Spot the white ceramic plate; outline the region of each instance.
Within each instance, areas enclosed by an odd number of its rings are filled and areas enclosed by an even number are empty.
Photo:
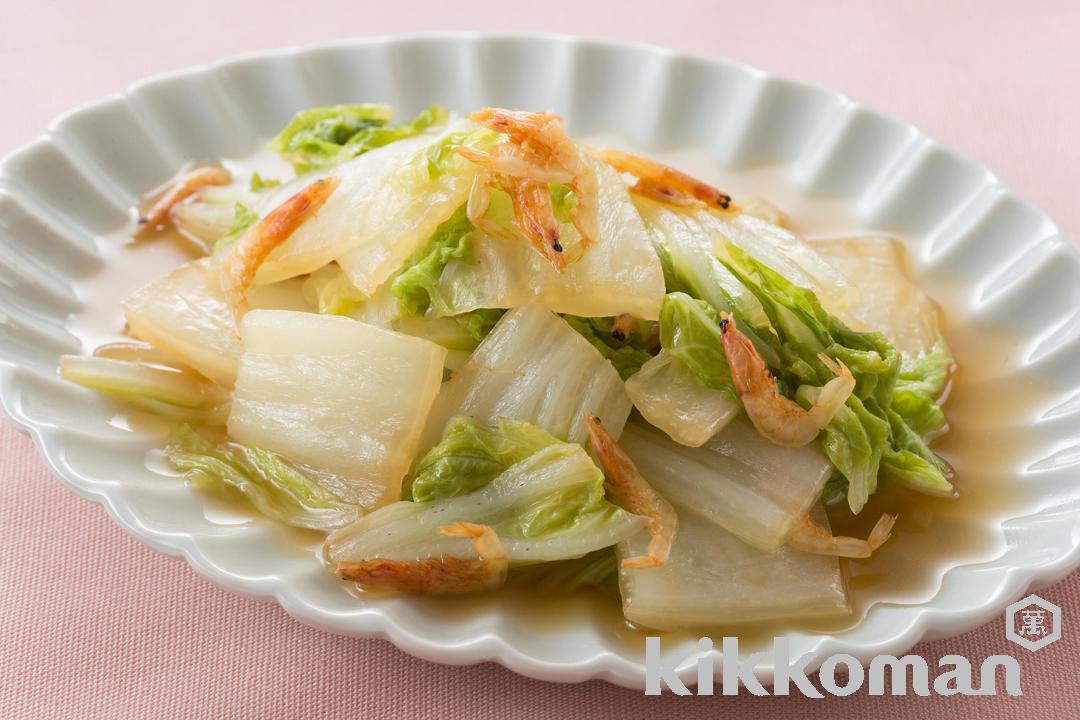
[[[360,601],[326,575],[309,548],[267,522],[218,516],[182,483],[163,475],[152,453],[160,438],[128,429],[108,403],[55,377],[56,356],[81,349],[64,325],[69,315],[116,298],[80,296],[76,288],[104,266],[99,238],[131,221],[130,206],[141,194],[172,177],[188,160],[246,156],[304,106],[364,100],[387,101],[403,116],[437,100],[460,112],[488,104],[559,111],[577,134],[612,131],[646,152],[677,145],[695,148],[700,161],[721,176],[765,163],[773,164],[806,206],[841,202],[858,225],[904,236],[918,281],[947,304],[951,336],[961,358],[982,358],[967,371],[968,402],[949,411],[961,441],[1012,448],[1009,453],[973,451],[961,461],[964,501],[979,507],[977,488],[1007,487],[1011,500],[965,520],[986,541],[970,557],[941,566],[923,594],[869,605],[852,628],[832,633],[789,632],[793,653],[899,654],[922,638],[959,633],[989,620],[1030,586],[1060,578],[1080,562],[1080,485],[1073,480],[1080,457],[1080,262],[1047,217],[1002,187],[992,174],[902,122],[881,116],[835,93],[780,79],[750,68],[651,48],[546,36],[439,35],[358,41],[261,54],[157,77],[59,118],[41,138],[9,155],[0,166],[0,401],[14,423],[32,435],[53,472],[81,495],[102,503],[123,528],[160,551],[184,556],[198,572],[219,585],[253,596],[272,597],[299,620],[334,632],[385,637],[409,653],[440,662],[467,663],[491,659],[528,676],[566,682],[596,677],[639,688],[643,681],[642,649],[596,601],[576,597],[556,604],[556,614],[495,596],[467,603],[404,598]],[[671,637],[664,650],[685,653],[693,639]]]

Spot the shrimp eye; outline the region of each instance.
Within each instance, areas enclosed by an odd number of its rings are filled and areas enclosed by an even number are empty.
[[[617,341],[621,342],[626,340],[626,334],[622,330],[618,329],[614,329],[611,333],[612,337]]]
[[[719,325],[722,334],[726,333],[729,323],[729,319],[725,317],[720,320]]]

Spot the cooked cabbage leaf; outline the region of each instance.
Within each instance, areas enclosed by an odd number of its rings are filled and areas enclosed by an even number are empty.
[[[122,303],[125,318],[132,334],[167,353],[178,361],[192,368],[224,388],[231,388],[235,380],[241,348],[232,311],[225,299],[217,269],[212,258],[203,258],[180,266],[166,276],[137,291]],[[303,282],[298,279],[281,281],[248,289],[247,298],[251,307],[257,309],[310,310],[303,296]]]
[[[432,309],[436,315],[448,315],[455,314],[449,304],[439,295],[439,280],[446,265],[452,260],[471,262],[471,240],[473,227],[466,214],[466,206],[462,205],[453,215],[439,226],[426,246],[413,255],[405,264],[400,272],[392,282],[392,292],[398,299],[402,312],[411,315],[420,315]]]
[[[304,293],[308,300],[320,314],[350,315],[357,311],[368,299],[349,279],[336,263],[330,263],[311,273],[304,281]]]
[[[582,257],[559,272],[513,227],[513,206],[505,192],[494,190],[484,219],[503,228],[509,238],[476,231],[472,237],[472,259],[449,262],[440,277],[439,294],[445,306],[444,312],[455,314],[479,308],[505,308],[518,307],[535,300],[555,312],[587,317],[615,316],[625,313],[647,320],[656,320],[664,290],[662,269],[642,220],[632,203],[624,181],[614,169],[602,162],[586,158],[596,171],[598,186],[599,239]],[[560,222],[560,243],[570,248],[579,241],[580,235],[572,223]],[[572,196],[556,188],[554,194],[557,215],[568,211]]]
[[[744,417],[727,425],[701,447],[689,448],[675,443],[656,431],[629,422],[619,442],[652,487],[671,503],[694,507],[695,511],[748,543],[769,552],[781,546],[795,523],[803,518],[818,499],[832,468],[830,461],[815,445],[792,448],[776,446],[760,435]]]
[[[442,378],[445,349],[431,342],[338,316],[284,311],[253,310],[246,314],[240,327],[243,349],[228,426],[229,435],[239,442],[277,452],[311,467],[343,478],[342,499],[371,508],[400,498],[400,484],[416,454],[419,437]]]
[[[478,343],[482,341],[488,336],[505,313],[505,309],[479,309],[455,316],[452,318]]]
[[[174,467],[185,475],[186,479],[195,486],[225,496],[241,495],[265,516],[291,526],[328,531],[347,525],[357,519],[362,511],[358,506],[347,503],[320,484],[318,473],[292,463],[276,453],[235,443],[212,443],[187,425],[178,428],[170,437],[165,453]]]
[[[233,387],[241,349],[232,313],[224,297],[218,276],[207,258],[181,266],[165,277],[143,288],[124,301],[122,305],[129,328],[136,337],[164,350],[225,388]]]
[[[727,245],[726,267],[758,298],[775,334],[777,354],[782,358],[782,365],[774,370],[785,390],[806,404],[816,400],[816,390],[831,378],[831,373],[817,357],[820,352],[846,363],[857,380],[856,389],[822,434],[822,448],[848,481],[848,503],[854,513],[859,511],[876,488],[883,458],[888,456],[892,475],[914,489],[944,496],[950,487],[948,466],[932,453],[892,406],[902,363],[901,354],[882,333],[853,331],[838,318],[826,312],[811,289],[800,288],[733,245]],[[911,414],[918,415],[910,392],[902,396],[902,407]],[[915,472],[915,458],[922,460]]]
[[[587,554],[579,558],[557,561],[523,567],[514,572],[514,578],[543,595],[570,593],[585,588],[594,588],[617,598],[619,593],[618,582],[619,561],[613,548],[604,548]]]
[[[482,150],[498,136],[465,120],[437,131],[426,132],[379,147],[340,164],[318,170],[262,194],[256,208],[262,217],[315,179],[333,176],[341,183],[324,205],[268,256],[255,277],[258,284],[312,272],[335,260],[352,282],[368,298],[432,237],[437,228],[465,202],[478,167],[453,152],[442,153],[442,160],[433,164],[430,153],[460,144]]]
[[[209,425],[224,425],[229,406],[229,395],[219,387],[193,371],[167,360],[152,357],[148,362],[139,358],[64,355],[59,360],[60,375],[65,379],[125,401],[141,409],[166,417]]]
[[[561,439],[582,443],[588,438],[582,415],[588,411],[600,417],[608,431],[617,437],[632,407],[618,373],[599,351],[558,316],[535,302],[506,313],[461,369],[442,387],[428,420],[420,450],[435,446],[453,416],[466,415],[489,424],[501,417],[531,422]]]
[[[199,189],[193,197],[174,206],[171,212],[171,216],[179,229],[188,237],[196,239],[206,252],[210,252],[225,234],[243,225],[245,229],[250,222],[246,214],[259,197],[256,193],[231,185],[226,186],[206,185]]]
[[[672,292],[665,297],[661,311],[659,335],[662,351],[642,367],[642,371],[627,381],[626,390],[637,408],[650,423],[664,431],[676,442],[693,447],[700,446],[740,412],[741,404],[731,379],[730,370],[722,347],[718,312],[705,301],[695,299],[683,292]]]
[[[299,112],[271,142],[271,148],[292,164],[297,174],[343,162],[378,147],[416,135],[434,126],[445,124],[449,118],[448,110],[438,105],[431,105],[408,122],[390,126],[391,112],[389,106],[374,104],[356,104],[312,108]]]
[[[327,538],[324,552],[330,566],[379,558],[410,561],[434,557],[475,557],[470,541],[440,534],[438,528],[454,522],[464,521],[493,527],[511,564],[518,565],[575,558],[622,541],[644,527],[646,520],[613,505],[604,498],[603,474],[578,443],[557,442],[546,444],[499,473],[484,486],[470,492],[424,502],[400,501],[373,512]]]
[[[619,339],[613,333],[614,318],[609,317],[593,318],[583,318],[566,314],[563,319],[576,331],[584,337],[606,358],[611,362],[623,380],[627,380],[641,369],[642,365],[653,357],[653,353],[646,348],[655,344],[653,324],[640,320],[635,320],[629,333]]]
[[[470,418],[458,416],[450,421],[441,441],[414,464],[414,468],[404,485],[403,499],[423,502],[461,495],[481,488],[512,465],[530,456],[542,448],[559,443],[558,439],[532,424],[503,418],[498,418],[494,427],[489,427]]]
[[[673,502],[679,515],[679,531],[666,564],[657,568],[639,569],[619,568],[624,614],[628,620],[645,627],[661,630],[775,620],[843,616],[851,612],[838,558],[802,553],[785,545],[772,552],[763,551],[746,543],[696,512],[693,506]],[[648,533],[639,533],[618,547],[619,558],[632,557],[645,552],[649,538]],[[827,527],[827,519],[819,507],[814,510],[814,519]]]

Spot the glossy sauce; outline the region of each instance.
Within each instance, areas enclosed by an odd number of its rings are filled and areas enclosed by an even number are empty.
[[[1023,489],[1010,482],[1029,442],[1023,430],[1008,431],[1008,442],[1002,442],[1002,431],[1020,418],[1031,416],[1054,395],[1054,389],[1031,384],[1011,385],[1001,379],[1002,371],[1010,366],[1017,345],[1001,327],[983,327],[971,321],[954,328],[946,311],[944,331],[959,365],[945,409],[952,429],[933,446],[955,467],[960,498],[953,500],[929,498],[883,482],[862,513],[855,518],[842,506],[829,510],[834,533],[864,537],[882,511],[900,514],[893,537],[870,559],[845,561],[853,614],[839,620],[785,623],[662,633],[673,640],[737,634],[748,653],[786,631],[833,632],[856,625],[872,603],[917,604],[928,600],[937,590],[944,567],[990,559],[1004,551],[998,524],[1025,506]],[[539,597],[529,584],[512,580],[503,591],[478,597],[418,597],[413,600],[424,612],[449,621],[483,617],[486,612],[503,612],[508,623],[538,636],[579,627],[586,621],[603,641],[641,651],[646,631],[631,627],[623,618],[616,597],[593,590]],[[123,337],[124,323],[119,303],[128,295],[200,253],[176,231],[165,231],[136,242],[129,240],[136,221],[133,213],[131,226],[99,240],[106,261],[101,272],[75,288],[87,307],[71,317],[69,329],[83,341],[85,351]],[[790,214],[793,231],[807,238],[867,234],[873,228],[859,227],[843,202],[805,198],[779,168],[765,167],[720,174],[703,162],[698,151],[659,153],[658,158],[713,183],[737,197],[760,194]],[[267,177],[288,177],[287,168],[276,158],[262,153],[250,159],[223,161],[238,179],[246,179],[254,169]],[[204,514],[213,522],[225,525],[256,521],[247,510],[207,497]],[[289,553],[318,554],[322,535],[282,528],[277,539]],[[939,282],[924,289],[947,310],[958,289]],[[595,145],[621,143],[597,135],[585,141]],[[342,586],[361,597],[370,596],[342,582]],[[144,421],[125,415],[133,427]],[[161,192],[148,195],[148,204]]]

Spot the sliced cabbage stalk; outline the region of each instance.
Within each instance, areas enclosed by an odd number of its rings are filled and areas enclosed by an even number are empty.
[[[315,469],[341,476],[348,483],[342,499],[370,508],[398,499],[401,481],[416,454],[419,437],[441,380],[445,349],[427,341],[378,328],[343,317],[276,310],[253,310],[245,316],[241,328],[244,350],[239,366],[232,410],[228,422],[229,435],[238,442],[276,452]]]
[[[843,274],[873,291],[864,294],[859,303],[845,308],[831,308],[826,301],[827,308],[855,330],[882,332],[904,355],[915,356],[934,351],[941,339],[939,307],[909,279],[904,263],[903,248],[896,239],[878,236],[813,240],[813,247]]]
[[[595,169],[598,182],[599,239],[578,261],[569,264],[561,274],[523,238],[516,241],[477,232],[472,237],[473,261],[453,260],[447,264],[440,278],[438,294],[452,315],[478,308],[506,308],[522,306],[533,298],[554,312],[589,317],[613,316],[627,313],[643,319],[656,320],[664,292],[663,271],[644,224],[634,207],[622,178],[610,166],[593,159],[586,159]],[[505,195],[494,193],[489,214],[512,215]],[[571,248],[580,236],[571,223],[562,221],[560,242]]]
[[[110,346],[106,356],[91,356],[63,355],[59,361],[60,374],[65,379],[125,401],[141,409],[171,418],[209,425],[223,425],[229,409],[229,396],[221,388],[190,369],[164,363],[162,358],[150,348],[128,345],[124,347]]]
[[[256,277],[256,283],[265,283],[312,272],[335,259],[352,282],[365,296],[369,296],[416,251],[453,212],[465,202],[477,168],[459,157],[433,161],[429,155],[450,142],[465,144],[495,136],[464,120],[437,134],[427,133],[379,147],[340,165],[304,175],[294,181],[268,192],[257,208],[263,216],[303,186],[320,177],[332,175],[340,178],[340,185],[324,206],[266,259]]]
[[[679,532],[666,564],[661,567],[645,569],[620,568],[619,577],[625,618],[637,624],[659,630],[713,626],[762,621],[843,616],[851,612],[838,558],[802,553],[784,545],[774,552],[766,552],[747,544],[685,505],[675,505],[679,515]],[[640,533],[619,546],[619,557],[631,557],[643,553],[649,541],[648,533]],[[821,523],[828,523],[819,505],[813,516]]]
[[[729,424],[700,448],[683,447],[654,431],[631,423],[626,426],[620,443],[649,484],[673,504],[693,507],[696,512],[750,544],[766,551],[773,551],[782,545],[795,523],[803,518],[817,500],[832,470],[831,462],[815,447],[786,448],[777,446],[759,435],[746,419],[740,417]]]
[[[137,337],[164,350],[225,388],[233,386],[241,347],[231,311],[226,302],[217,276],[207,258],[182,265],[165,277],[136,292],[123,303],[124,314],[131,332]]]
[[[482,488],[466,494],[424,502],[400,501],[381,508],[329,536],[323,550],[329,565],[339,571],[344,566],[379,558],[390,561],[413,561],[444,557],[463,559],[474,558],[476,553],[471,541],[439,533],[439,528],[455,522],[468,522],[493,527],[511,566],[581,557],[589,552],[616,544],[644,528],[646,521],[604,500],[603,475],[580,445],[555,441],[507,468]]]
[[[225,300],[217,273],[210,259],[201,259],[181,266],[165,277],[137,291],[123,303],[124,314],[131,332],[137,337],[163,350],[225,388],[231,388],[234,382],[241,348],[233,316]],[[309,310],[310,306],[304,298],[302,281],[297,278],[278,283],[251,288],[247,296],[251,308],[295,310]]]
[[[629,413],[631,405],[618,372],[593,346],[562,319],[536,302],[506,313],[475,351],[468,362],[444,386],[437,399],[425,430],[421,448],[425,451],[438,441],[451,418],[456,415],[465,415],[490,425],[500,418],[521,420],[535,424],[559,438],[583,444],[589,435],[582,416],[587,412],[598,416],[612,435],[618,437]]]
[[[189,427],[183,426],[173,433],[165,452],[174,467],[185,474],[186,479],[196,487],[230,498],[238,493],[264,515],[277,521],[296,527],[327,531],[348,525],[359,517],[362,511],[358,506],[344,502],[326,486],[334,487],[333,480],[287,461],[278,454],[233,443],[214,444]]]
[[[640,371],[626,381],[625,388],[635,407],[650,424],[666,433],[675,442],[690,447],[700,447],[739,414],[741,407],[724,391],[706,387],[680,359],[669,353],[663,352],[645,363]]]

